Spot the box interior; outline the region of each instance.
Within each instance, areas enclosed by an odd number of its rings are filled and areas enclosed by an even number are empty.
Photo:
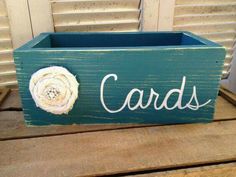
[[[69,33],[65,34],[59,33],[50,34],[38,43],[32,47],[35,48],[68,48],[98,47],[127,47],[150,46],[175,46],[198,45],[207,45],[202,42],[184,33],[138,33],[134,34],[130,33],[116,33],[118,34],[112,33],[90,33],[92,34],[86,33]]]

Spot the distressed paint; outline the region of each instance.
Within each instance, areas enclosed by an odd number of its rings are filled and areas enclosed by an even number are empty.
[[[14,51],[14,56],[17,69],[17,75],[26,123],[29,125],[75,124],[130,123],[161,123],[165,124],[180,123],[207,122],[212,121],[214,110],[225,53],[224,48],[217,44],[187,32],[138,32],[136,33],[44,33],[20,48]],[[67,68],[71,73],[75,75],[80,84],[79,93],[79,98],[75,103],[73,108],[68,115],[55,115],[44,111],[36,107],[28,88],[31,75],[39,69],[55,65]],[[167,93],[172,89],[180,89],[184,75],[186,79],[182,101],[183,105],[187,104],[193,92],[193,87],[196,86],[196,90],[199,103],[203,104],[209,100],[211,101],[197,110],[187,109],[175,109],[171,110],[165,109],[155,110],[152,105],[154,101],[147,108],[131,110],[126,106],[122,111],[115,113],[110,113],[104,109],[100,99],[100,92],[101,82],[107,74],[115,74],[119,77],[116,81],[110,78],[107,82],[104,88],[104,98],[108,107],[112,109],[121,107],[127,95],[132,89],[136,88],[143,91],[143,102],[147,103],[150,93],[152,87],[159,95],[158,104],[162,103]],[[168,100],[168,105],[174,105],[178,99],[178,94],[174,94]],[[138,94],[134,94],[130,102],[131,107],[135,105],[139,99]]]

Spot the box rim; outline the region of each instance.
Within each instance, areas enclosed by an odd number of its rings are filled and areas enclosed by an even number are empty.
[[[158,32],[58,32],[56,33],[52,32],[42,33],[33,39],[22,46],[14,50],[14,52],[29,51],[52,51],[54,52],[59,51],[57,52],[64,51],[123,51],[130,50],[134,51],[147,50],[155,50],[184,49],[196,49],[217,48],[225,48],[221,45],[216,43],[187,31],[160,31]],[[146,34],[167,33],[180,33],[185,34],[185,35],[197,40],[202,43],[204,43],[204,45],[200,44],[196,45],[184,45],[154,46],[143,46],[121,47],[69,47],[51,48],[47,47],[43,48],[37,47],[39,48],[34,48],[34,46],[41,42],[43,40],[47,37],[52,34],[57,35],[64,34],[68,35],[81,34],[79,35],[102,34],[139,34],[141,33]]]

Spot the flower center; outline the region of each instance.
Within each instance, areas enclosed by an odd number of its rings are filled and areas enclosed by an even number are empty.
[[[50,88],[46,91],[46,95],[49,100],[53,100],[56,99],[56,98],[60,93],[56,88],[52,87]]]

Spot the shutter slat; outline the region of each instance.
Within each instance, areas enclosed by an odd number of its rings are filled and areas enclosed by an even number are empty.
[[[235,41],[230,39],[222,39],[218,40],[213,40],[216,42],[228,48],[232,48],[234,45]]]
[[[5,61],[3,62],[8,61],[13,61],[12,50],[12,49],[8,50],[0,50],[0,61],[2,62]]]
[[[13,61],[7,61],[3,62],[0,62],[0,76],[7,76],[16,75],[16,71],[15,66]]]
[[[8,18],[5,16],[0,16],[0,22],[1,26],[2,26],[5,27],[3,26],[8,27]]]
[[[12,60],[6,61],[8,60],[4,61],[0,61],[0,67],[7,66],[11,65],[14,66],[14,61]]]
[[[173,25],[178,25],[189,24],[187,25],[194,24],[201,24],[212,23],[216,23],[221,21],[224,22],[224,21],[231,22],[236,22],[236,10],[235,13],[216,14],[196,14],[192,15],[192,14],[176,16],[174,22],[175,24]]]
[[[233,50],[233,45],[235,44],[236,36],[236,0],[176,0],[173,28],[175,30],[179,30],[190,31],[200,35],[216,42],[224,46],[227,54],[225,59],[224,68],[222,77],[224,78],[229,75],[232,58]]]
[[[116,20],[118,21],[107,21],[99,22],[101,21],[97,22],[90,22],[90,21],[77,24],[70,24],[70,26],[80,27],[87,26],[94,26],[92,25],[97,26],[108,25],[123,24],[139,24],[139,21],[137,20],[118,20],[120,21]],[[68,26],[67,22],[66,24],[55,25],[55,27],[66,27]]]
[[[1,27],[1,22],[0,25],[0,40],[3,38],[10,38],[10,31],[8,25],[7,27],[3,26],[5,27]]]
[[[225,70],[222,71],[222,76],[223,78],[227,78],[229,74],[229,71]]]
[[[0,42],[0,50],[11,49],[12,48],[11,39],[1,39]]]
[[[193,5],[198,3],[201,4],[207,4],[205,5],[210,4],[216,3],[219,4],[226,4],[233,3],[236,1],[234,0],[176,0],[176,5],[180,5],[182,4],[187,5],[187,4],[191,5],[189,4]]]
[[[226,50],[227,54],[232,55],[234,51],[233,48],[227,48],[226,46]]]
[[[74,12],[66,13],[60,13],[54,14],[53,13],[55,26],[61,25],[64,24],[74,24],[89,23],[87,22],[94,23],[100,23],[107,22],[122,21],[137,20],[139,17],[140,11],[138,10],[133,10],[131,11],[123,11],[103,12],[96,12],[76,13],[72,13]]]
[[[197,4],[177,5],[175,8],[175,15],[181,15],[186,14],[184,15],[191,14],[207,14],[212,13],[210,14],[218,13],[216,14],[223,13],[234,13],[236,9],[236,2],[232,3],[224,4]]]
[[[15,73],[17,72],[13,69],[14,70],[2,71],[0,72],[0,76],[9,76],[17,74]]]
[[[5,5],[5,2],[2,0],[0,2],[0,16],[7,16]]]
[[[68,26],[69,25],[63,25],[55,26],[55,29],[58,31],[118,31],[127,29],[134,29],[138,30],[139,26],[139,21],[129,21],[131,22],[126,22],[102,23],[95,24],[94,22],[93,24],[87,23],[89,24],[72,25]]]
[[[129,9],[131,10],[123,9],[118,10],[110,9],[105,10],[107,11],[97,10],[84,12],[82,11],[80,12],[72,10],[73,11],[60,12],[56,12],[58,13],[53,12],[53,15],[76,15],[80,16],[81,15],[93,15],[93,13],[99,14],[114,13],[137,13],[141,10],[139,9]]]
[[[11,39],[10,30],[6,8],[5,4],[3,0],[0,0],[0,87],[5,86],[11,86],[15,87],[17,83],[16,78],[16,73],[15,66],[13,61],[12,52],[12,43]]]
[[[16,75],[2,75],[4,76],[0,76],[0,87],[5,86],[10,86],[18,84],[17,83],[16,79]]]
[[[11,78],[11,80],[9,81],[6,79],[1,81],[1,77],[0,80],[0,87],[10,87],[15,88],[17,84],[16,77],[15,78]]]
[[[231,39],[231,40],[236,38],[236,31],[224,31],[226,32],[221,32],[205,33],[199,33],[199,35],[200,35],[214,41],[218,40],[227,39]]]
[[[111,9],[117,9],[115,10],[122,9],[120,10],[127,9],[137,9],[139,8],[140,0],[89,0],[91,1],[83,0],[76,0],[70,1],[62,0],[64,1],[57,0],[51,1],[52,3],[52,8],[53,12],[66,12],[71,11],[71,10],[80,12],[85,11],[98,10],[111,11]]]
[[[224,70],[226,71],[230,69],[231,65],[231,63],[224,63]]]
[[[195,24],[187,25],[189,24],[183,25],[175,25],[173,28],[176,30],[186,30],[194,32],[208,33],[215,32],[223,32],[236,30],[236,22],[221,22],[217,23],[201,24]]]
[[[56,32],[75,31],[83,31],[81,32],[90,31],[135,31],[139,30],[140,24],[139,17],[141,12],[140,7],[140,0],[92,0],[88,1],[84,0],[72,0],[68,1],[62,0],[51,0],[53,18],[55,30]]]

